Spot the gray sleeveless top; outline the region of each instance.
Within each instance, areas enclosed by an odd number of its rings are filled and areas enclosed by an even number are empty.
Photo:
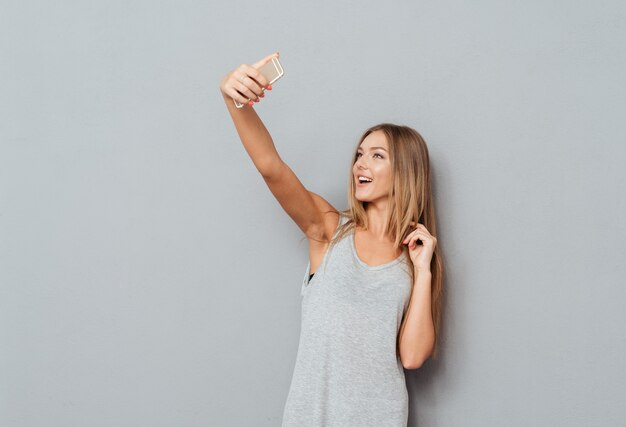
[[[353,230],[327,251],[313,278],[309,281],[310,261],[307,266],[301,289],[302,302],[300,338],[293,375],[283,413],[282,427],[381,426],[406,427],[408,419],[408,398],[403,367],[397,352],[397,334],[409,302],[412,286],[410,271],[411,261],[405,253],[391,262],[376,266],[366,265],[356,254]],[[340,225],[348,220],[342,216],[335,232],[336,237]]]

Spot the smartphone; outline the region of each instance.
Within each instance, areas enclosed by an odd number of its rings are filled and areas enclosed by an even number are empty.
[[[273,83],[284,75],[283,69],[280,63],[276,57],[272,57],[270,61],[260,68],[259,70],[264,77],[268,80],[269,84]],[[234,103],[237,108],[242,108],[247,104],[242,104],[237,101],[233,99]]]

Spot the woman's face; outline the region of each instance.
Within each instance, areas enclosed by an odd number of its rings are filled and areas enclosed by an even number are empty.
[[[372,202],[382,199],[386,199],[389,195],[392,184],[392,172],[388,144],[385,135],[382,131],[374,131],[365,138],[358,149],[352,171],[356,189],[355,194],[357,200],[365,202]],[[362,183],[358,176],[363,176],[371,179],[372,181],[368,183]]]

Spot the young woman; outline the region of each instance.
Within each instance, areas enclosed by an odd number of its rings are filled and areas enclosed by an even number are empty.
[[[431,191],[429,156],[426,144],[418,132],[408,127],[385,123],[368,128],[361,137],[355,150],[349,176],[348,209],[340,212],[320,196],[307,190],[277,152],[270,135],[252,106],[263,98],[271,87],[258,69],[279,53],[274,53],[252,65],[242,64],[227,74],[220,83],[222,95],[243,145],[274,196],[309,240],[309,262],[301,285],[302,313],[300,339],[293,376],[283,413],[283,426],[406,426],[408,418],[408,397],[403,369],[417,369],[431,355],[436,358],[437,338],[440,327],[443,278],[443,262],[437,245],[435,213]],[[235,107],[233,99],[247,105],[240,110]]]

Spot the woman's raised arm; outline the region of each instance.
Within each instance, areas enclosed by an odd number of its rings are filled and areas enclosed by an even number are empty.
[[[324,212],[337,211],[320,196],[308,191],[288,165],[283,162],[276,149],[270,134],[252,107],[246,103],[259,99],[268,83],[265,77],[257,70],[274,56],[278,57],[278,52],[264,58],[252,66],[246,64],[242,64],[226,75],[220,84],[220,88],[227,107],[243,145],[274,196],[286,212],[294,221],[307,237],[315,239],[325,239],[333,229],[332,220],[336,222],[336,218],[327,219]],[[245,105],[240,109],[236,108],[233,99]]]
[[[264,58],[252,66],[245,64],[240,65],[225,76],[220,84],[220,89],[226,105],[244,147],[251,158],[255,166],[264,178],[273,175],[278,172],[281,160],[268,131],[254,109],[248,103],[260,100],[264,95],[264,89],[268,86],[268,82],[258,69],[270,60],[274,56],[278,57],[278,52]],[[240,109],[235,106],[233,99],[245,105]]]

